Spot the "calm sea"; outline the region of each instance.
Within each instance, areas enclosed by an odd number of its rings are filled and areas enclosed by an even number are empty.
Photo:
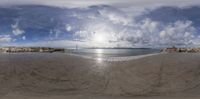
[[[107,49],[103,48],[100,48],[96,49],[78,49],[71,52],[75,54],[90,56],[99,57],[117,57],[132,56],[143,55],[148,54],[159,53],[160,51],[160,49],[156,49],[144,48],[121,48],[123,49],[116,48],[118,49],[114,48],[110,49],[111,48]]]

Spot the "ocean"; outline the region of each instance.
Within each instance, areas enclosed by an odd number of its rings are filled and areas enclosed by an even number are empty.
[[[135,56],[150,54],[159,53],[160,51],[160,49],[143,48],[142,48],[95,48],[91,49],[81,49],[73,50],[72,53],[75,54],[86,56],[99,57],[120,57]]]

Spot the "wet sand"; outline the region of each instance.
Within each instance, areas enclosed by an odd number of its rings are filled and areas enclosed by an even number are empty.
[[[12,54],[0,53],[0,99],[157,99],[199,99],[200,89],[200,54],[190,53],[178,53],[160,54],[151,56],[143,57],[139,59],[124,61],[109,61],[95,60],[83,58],[77,56],[73,56],[61,53],[16,53]]]

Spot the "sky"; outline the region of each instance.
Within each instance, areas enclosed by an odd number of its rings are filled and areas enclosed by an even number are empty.
[[[75,48],[77,44],[80,47],[128,47],[137,48],[144,47],[153,48],[177,46],[184,47],[200,47],[200,2],[199,0],[1,0],[0,5],[0,46],[37,46],[54,47]]]

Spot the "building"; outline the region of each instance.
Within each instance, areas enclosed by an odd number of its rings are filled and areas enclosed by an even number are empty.
[[[167,52],[171,52],[169,53],[176,52],[178,51],[178,47],[177,49],[174,45],[172,48],[167,48],[163,51]]]

